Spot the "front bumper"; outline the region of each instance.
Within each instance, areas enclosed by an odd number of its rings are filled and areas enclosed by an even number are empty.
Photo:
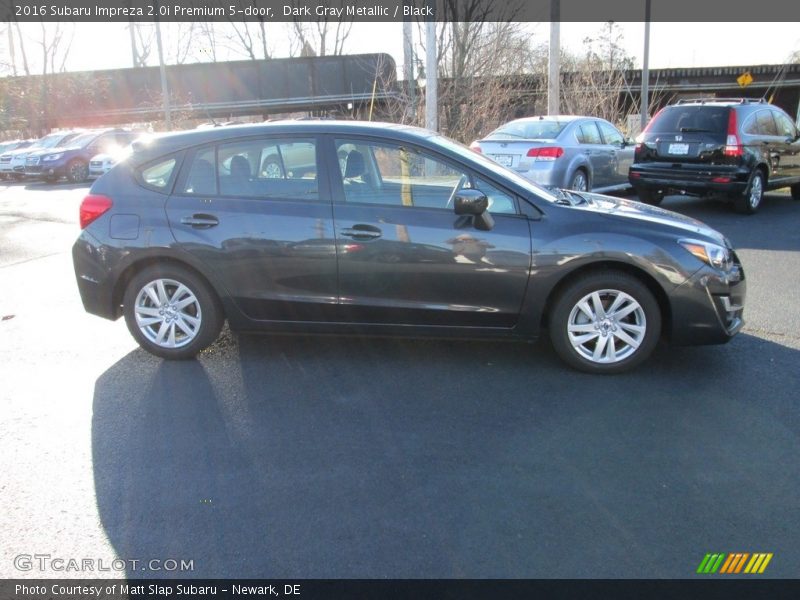
[[[743,314],[746,294],[746,284],[744,271],[738,259],[732,270],[724,274],[710,267],[704,267],[672,292],[671,297],[672,312],[670,337],[672,342],[679,345],[698,345],[726,343],[741,330],[744,324]]]
[[[65,164],[57,162],[49,163],[45,162],[38,165],[25,165],[25,175],[30,177],[53,178],[57,178],[63,176],[65,173]]]

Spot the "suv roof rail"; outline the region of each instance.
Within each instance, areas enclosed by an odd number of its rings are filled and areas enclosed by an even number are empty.
[[[676,104],[680,105],[694,103],[700,103],[700,104],[713,102],[746,104],[755,103],[764,104],[768,102],[763,98],[720,98],[710,97],[708,98],[691,98],[679,99]]]

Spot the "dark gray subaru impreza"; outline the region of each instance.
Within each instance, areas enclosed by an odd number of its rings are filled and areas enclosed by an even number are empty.
[[[677,344],[724,344],[741,329],[745,284],[743,268],[726,238],[702,223],[658,208],[596,194],[548,191],[458,144],[430,131],[388,124],[320,121],[287,121],[163,135],[136,146],[131,156],[94,183],[80,210],[82,233],[72,249],[77,280],[86,311],[112,320],[123,315],[131,334],[144,349],[168,360],[192,357],[215,341],[226,318],[232,329],[252,331],[532,339],[547,331],[558,354],[572,367],[594,373],[620,373],[646,360],[662,335]]]

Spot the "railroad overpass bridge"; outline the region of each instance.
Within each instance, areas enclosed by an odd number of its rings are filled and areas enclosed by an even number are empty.
[[[383,103],[396,93],[396,65],[389,54],[361,54],[355,55],[236,61],[171,65],[166,67],[171,109],[177,117],[226,119],[246,115],[259,115],[303,111],[345,111],[349,105],[356,110],[372,102]],[[12,129],[48,130],[57,127],[110,125],[164,119],[159,67],[137,68],[61,73],[44,76],[10,77],[0,80],[0,128]]]
[[[172,108],[178,118],[227,119],[232,117],[297,112],[363,114],[374,101],[376,117],[381,118],[385,104],[400,93],[395,63],[390,54],[370,54],[173,65],[166,68]],[[160,74],[157,66],[24,77],[0,77],[0,128],[44,132],[56,127],[112,125],[163,119]],[[773,64],[650,70],[651,107],[653,111],[679,98],[700,97],[766,97],[796,118],[800,101],[800,64]],[[509,118],[542,113],[546,110],[546,81],[531,74],[507,79],[510,101],[505,111]],[[621,105],[629,107],[639,103],[641,70],[624,71],[624,88],[621,92]],[[444,91],[451,82],[446,79],[440,84]]]

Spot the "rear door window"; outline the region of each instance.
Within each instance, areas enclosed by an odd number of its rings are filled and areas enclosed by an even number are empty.
[[[576,132],[577,141],[581,144],[602,144],[602,140],[596,122],[584,122],[579,125]]]

